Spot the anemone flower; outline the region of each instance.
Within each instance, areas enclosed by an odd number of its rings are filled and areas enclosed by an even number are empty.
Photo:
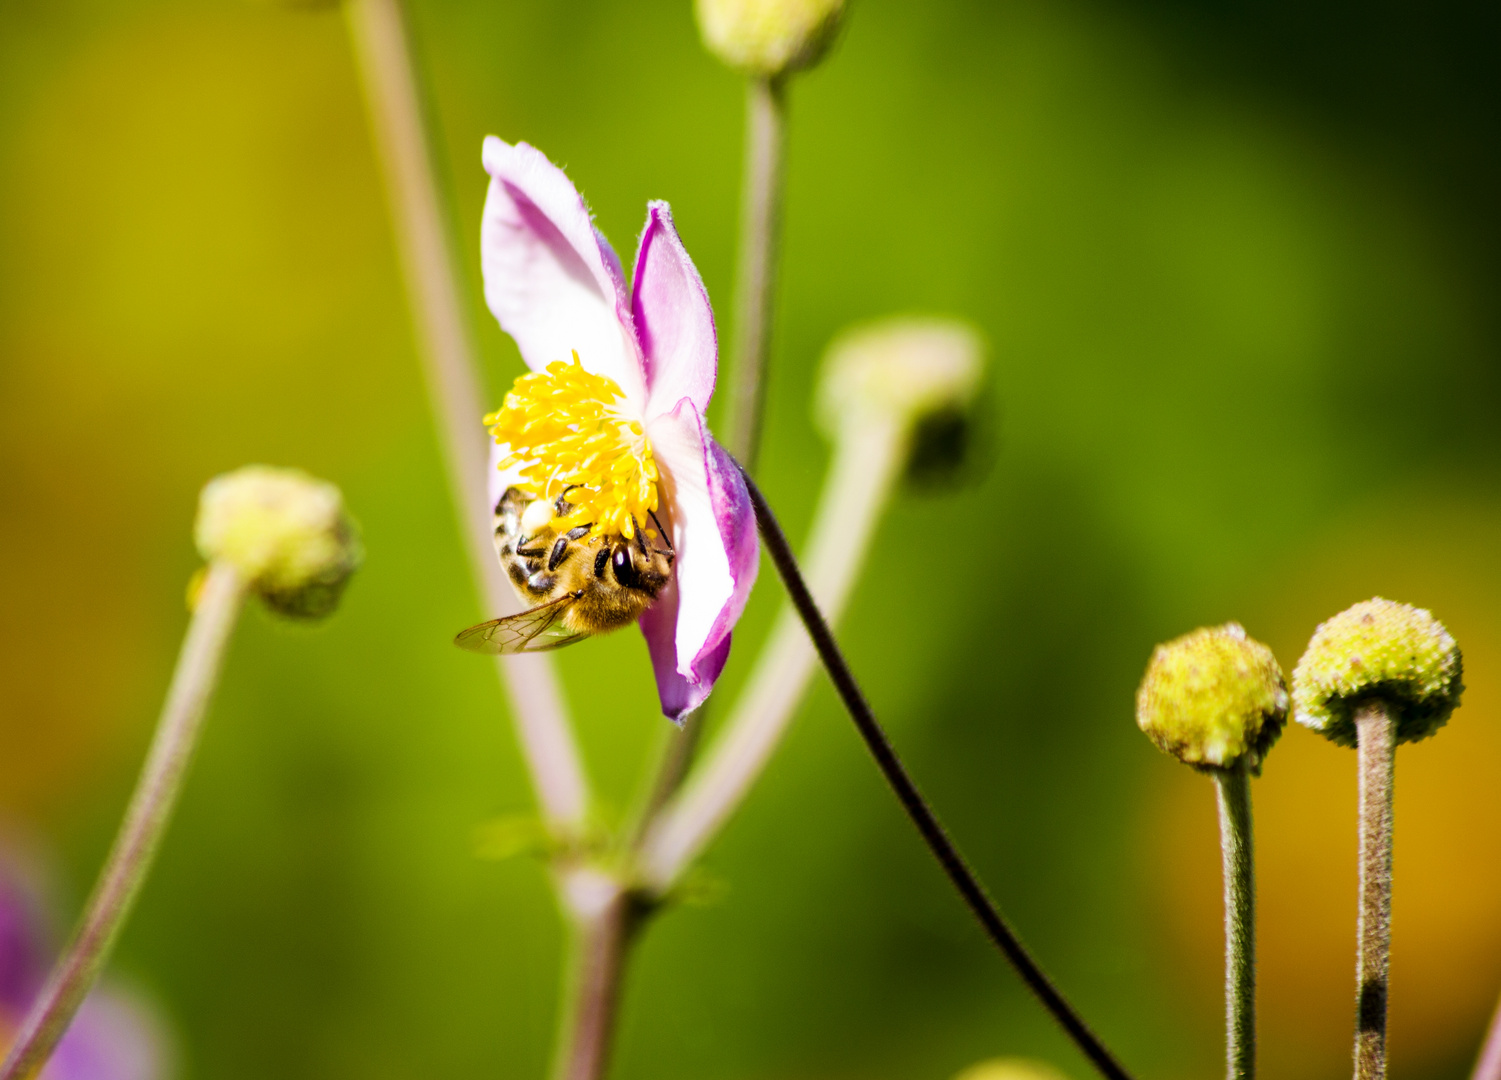
[[[736,463],[711,437],[704,420],[717,378],[717,336],[708,294],[673,225],[667,203],[650,202],[629,292],[618,259],[568,177],[535,148],[490,137],[484,143],[483,163],[491,178],[482,224],[482,262],[486,302],[530,369],[491,420],[497,445],[491,480],[492,506],[514,484],[541,500],[567,493],[568,523],[606,541],[665,534],[672,554],[670,575],[639,619],[654,667],[663,712],[678,722],[707,698],[728,657],[732,633],[757,574],[758,546],[752,505]]]
[[[107,988],[95,990],[85,1001],[40,1076],[40,1080],[162,1080],[168,1073],[160,1027],[139,1003]],[[0,1056],[13,1038],[46,977],[48,959],[41,943],[45,940],[35,898],[8,866],[0,866]]]

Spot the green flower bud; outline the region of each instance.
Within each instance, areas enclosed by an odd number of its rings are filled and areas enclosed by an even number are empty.
[[[1394,708],[1397,742],[1415,741],[1431,735],[1446,722],[1462,695],[1462,656],[1455,641],[1429,611],[1377,597],[1357,604],[1319,625],[1293,674],[1295,714],[1301,724],[1346,747],[1356,745],[1355,713],[1361,703],[1378,698]]]
[[[820,425],[836,441],[854,425],[866,423],[895,424],[905,441],[904,472],[916,491],[936,491],[972,474],[988,446],[988,400],[981,395],[984,366],[984,346],[979,334],[966,324],[949,319],[893,317],[846,331],[831,344],[825,359],[816,399]]]
[[[960,321],[936,318],[893,317],[853,328],[840,335],[828,348],[818,392],[819,416],[826,431],[833,436],[851,415],[875,411],[911,421],[948,410],[963,410],[976,398],[983,374],[983,343],[975,330]]]
[[[695,0],[695,11],[705,46],[724,63],[736,69],[768,77],[811,66],[822,57],[835,36],[844,8],[844,0]]]
[[[1270,649],[1247,636],[1240,625],[1232,622],[1219,627],[1199,629],[1156,648],[1137,695],[1138,725],[1160,749],[1199,769],[1247,764],[1253,774],[1259,774],[1263,760],[1286,723],[1289,699],[1282,672]]]
[[[314,619],[332,613],[352,572],[357,568],[363,556],[355,528],[345,513],[341,493],[335,485],[319,481],[298,470],[249,465],[211,480],[202,491],[195,533],[198,548],[205,560],[230,563],[271,609],[288,616]]]
[[[1035,1060],[1019,1058],[997,1058],[976,1064],[961,1071],[953,1080],[1067,1080],[1064,1074],[1049,1064]]]

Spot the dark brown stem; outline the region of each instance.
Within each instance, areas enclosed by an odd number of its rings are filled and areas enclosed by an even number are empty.
[[[747,84],[746,144],[735,304],[734,369],[730,389],[725,445],[739,461],[753,468],[759,444],[779,247],[785,132],[785,85],[779,78],[752,77]]]
[[[564,881],[563,892],[566,901],[576,889],[604,894],[590,897],[586,904],[599,904],[586,914],[574,911],[576,934],[573,976],[569,989],[568,1014],[553,1072],[553,1080],[599,1080],[606,1075],[613,1043],[625,958],[643,913],[641,907],[629,891],[617,883],[584,870],[587,880],[582,886]]]
[[[790,545],[765,498],[748,473],[742,468],[763,541],[832,681],[855,724],[886,779],[928,847],[987,934],[1029,988],[1099,1072],[1111,1080],[1131,1080],[1127,1073],[1043,972],[1004,919],[912,780],[866,701],[827,624],[803,580]]]
[[[1384,1080],[1386,1073],[1386,1034],[1392,881],[1393,798],[1395,723],[1387,703],[1377,700],[1360,707],[1355,716],[1358,745],[1359,805],[1359,891],[1357,979],[1357,1030],[1355,1044],[1355,1080]]]

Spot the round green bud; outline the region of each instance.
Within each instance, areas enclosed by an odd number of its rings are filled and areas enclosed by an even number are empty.
[[[978,1063],[961,1071],[953,1080],[1067,1080],[1064,1074],[1049,1064],[1035,1060],[1019,1058],[998,1058]]]
[[[317,619],[333,611],[348,580],[361,561],[362,553],[355,527],[346,514],[339,488],[294,469],[248,466],[213,479],[202,491],[195,532],[197,546],[204,559],[231,564],[270,608],[286,616]]]
[[[1155,648],[1137,697],[1137,724],[1160,749],[1199,769],[1247,765],[1253,774],[1259,774],[1263,760],[1286,724],[1289,698],[1282,671],[1270,649],[1247,636],[1241,626],[1232,622],[1219,627],[1202,628]]]
[[[1320,624],[1293,673],[1293,691],[1296,720],[1340,745],[1356,746],[1355,713],[1363,703],[1379,699],[1395,709],[1397,742],[1415,741],[1434,734],[1448,719],[1462,695],[1462,658],[1458,646],[1445,627],[1426,610],[1377,597],[1358,604]]]
[[[964,410],[976,399],[984,372],[984,345],[977,331],[956,319],[893,317],[852,328],[833,340],[826,355],[818,389],[818,414],[823,427],[832,436],[852,418],[875,413],[894,416],[910,424],[933,414]]]
[[[724,63],[739,70],[768,77],[814,65],[823,55],[836,34],[845,5],[843,0],[695,0],[695,11],[705,46]]]

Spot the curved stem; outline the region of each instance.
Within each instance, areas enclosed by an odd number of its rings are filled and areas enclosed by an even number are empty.
[[[501,615],[521,610],[494,553],[491,540],[492,521],[485,480],[489,463],[480,420],[484,413],[476,372],[478,366],[440,188],[437,182],[418,79],[399,0],[350,0],[345,7],[386,189],[430,397],[448,471],[449,484],[473,571],[485,607]],[[551,658],[526,653],[497,658],[522,750],[544,817],[559,832],[577,831],[586,821],[590,792]]]
[[[1470,1080],[1501,1080],[1501,1002],[1498,1002],[1486,1039]]]
[[[765,545],[839,695],[886,779],[929,848],[986,933],[1030,989],[1099,1072],[1111,1080],[1130,1080],[1129,1076],[1044,973],[1013,932],[948,835],[910,777],[869,706],[802,577],[792,551],[768,503],[747,472],[745,478]]]
[[[753,469],[758,452],[780,241],[786,114],[785,84],[778,78],[752,77],[747,84],[746,142],[735,302],[734,370],[729,392],[725,445],[738,460]]]
[[[1358,743],[1359,797],[1359,891],[1357,978],[1357,1030],[1355,1044],[1355,1077],[1359,1080],[1383,1080],[1386,1075],[1386,1036],[1391,912],[1395,723],[1387,704],[1376,700],[1358,709],[1355,719]]]
[[[780,741],[813,674],[817,656],[795,609],[784,609],[724,727],[678,797],[663,809],[642,845],[642,874],[656,893],[667,892],[745,798]],[[898,472],[906,443],[907,424],[900,416],[866,414],[853,419],[838,436],[831,468],[808,539],[807,580],[821,610],[836,621],[845,605]]]
[[[0,1069],[2,1080],[30,1080],[41,1071],[99,976],[149,869],[173,811],[244,595],[244,582],[229,564],[211,564],[189,627],[153,741],[118,834],[73,937],[32,1006],[19,1035]]]
[[[1231,769],[1215,769],[1221,836],[1224,884],[1226,970],[1227,1076],[1230,1080],[1250,1080],[1255,1076],[1256,1038],[1255,991],[1255,896],[1253,838],[1249,772],[1244,764]]]

